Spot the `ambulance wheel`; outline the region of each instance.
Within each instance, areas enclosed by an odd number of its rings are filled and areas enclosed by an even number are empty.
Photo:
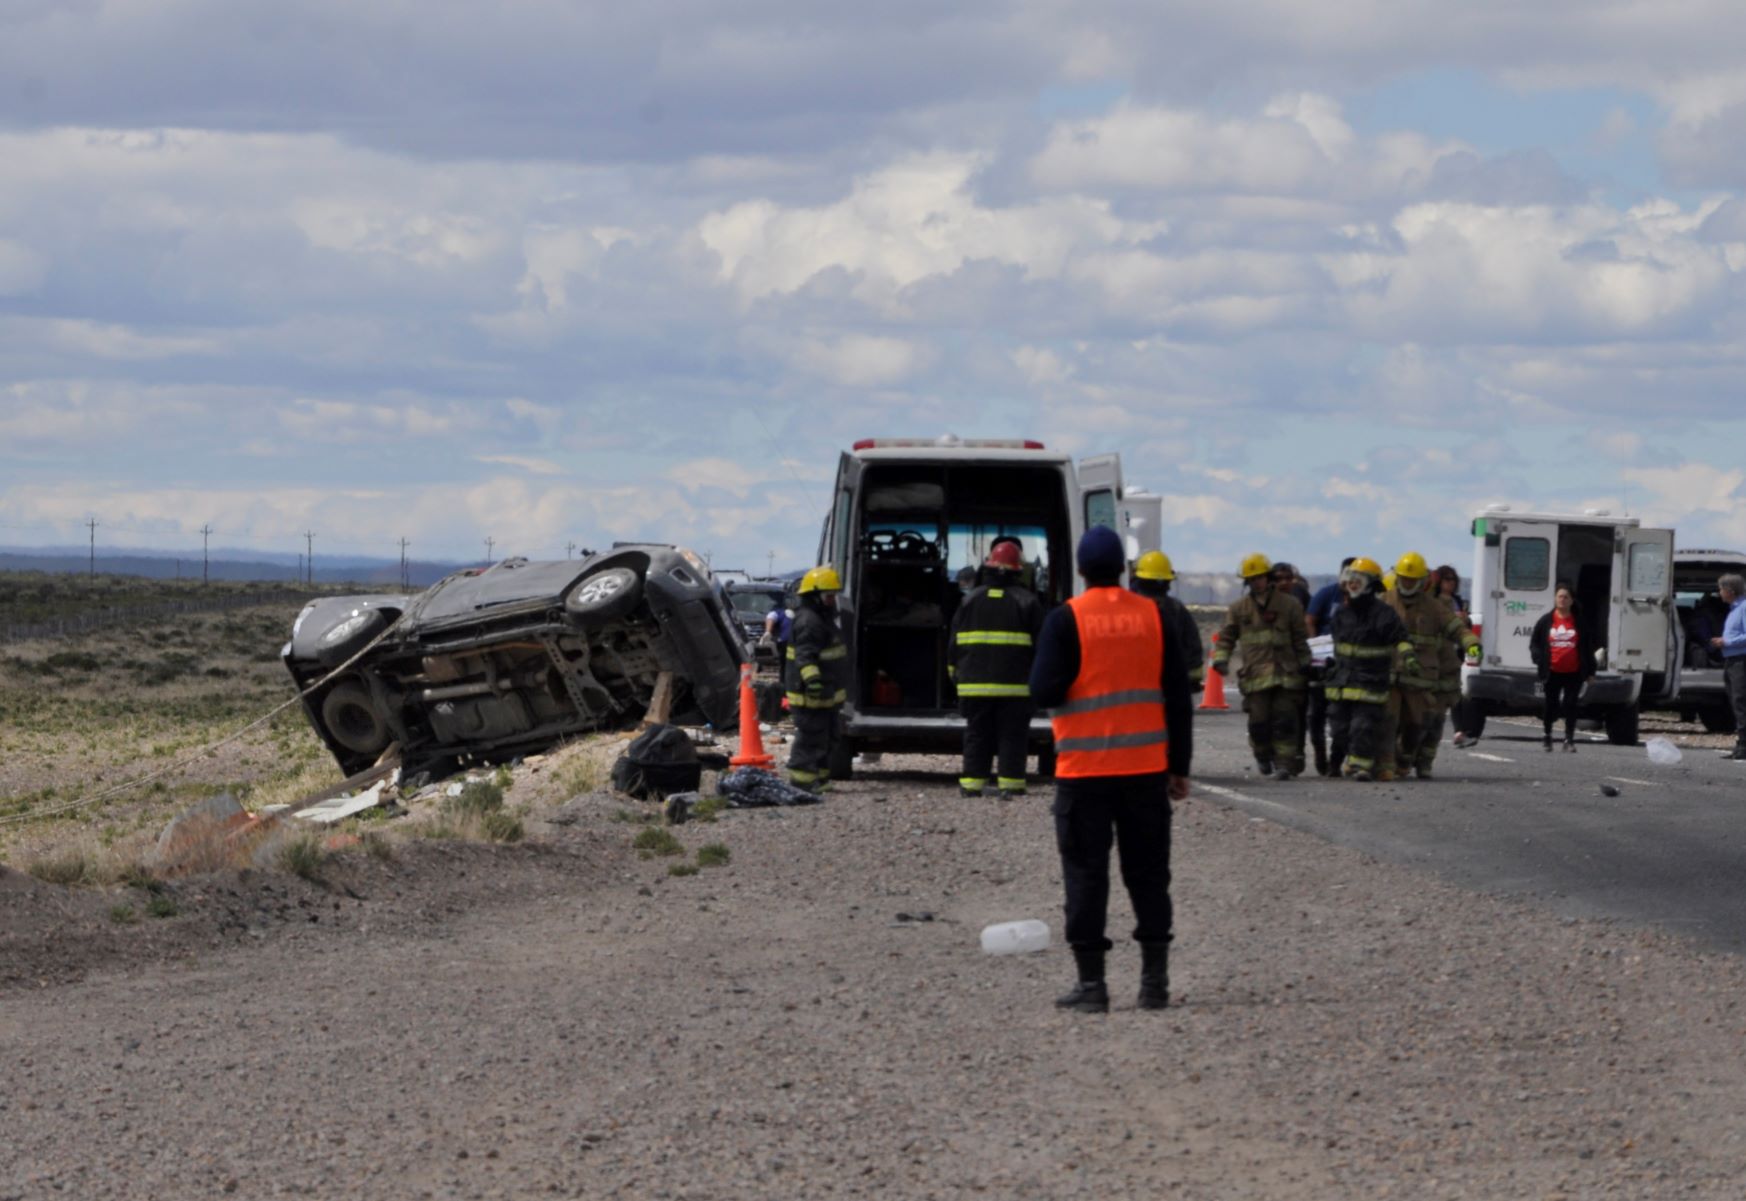
[[[1605,714],[1605,728],[1609,742],[1615,745],[1633,746],[1637,744],[1639,729],[1639,712],[1635,705],[1613,707]]]

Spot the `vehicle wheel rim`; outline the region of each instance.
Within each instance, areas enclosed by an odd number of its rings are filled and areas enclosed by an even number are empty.
[[[608,575],[585,583],[579,594],[579,600],[584,604],[590,605],[600,603],[614,596],[622,589],[624,581],[620,576]]]

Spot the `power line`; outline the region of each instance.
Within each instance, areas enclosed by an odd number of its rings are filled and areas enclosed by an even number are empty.
[[[407,555],[407,549],[410,544],[408,539],[403,536],[399,539],[400,557],[400,569],[401,585],[403,589],[410,587],[409,574],[409,565]]]

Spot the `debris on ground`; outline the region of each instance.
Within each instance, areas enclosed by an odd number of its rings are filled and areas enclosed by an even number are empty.
[[[1599,788],[1602,795],[1608,797],[1616,797],[1620,795],[1620,790],[1614,785],[1606,783],[1600,783]]]
[[[729,801],[730,807],[741,808],[818,804],[821,796],[782,780],[770,772],[759,768],[743,767],[731,771],[722,776],[718,784],[718,792]]]
[[[377,783],[360,793],[328,799],[297,810],[291,814],[295,819],[326,825],[334,824],[345,819],[382,805],[385,791],[393,785],[392,778]]]
[[[701,783],[702,766],[693,739],[681,728],[664,724],[651,726],[636,737],[614,764],[611,775],[613,786],[621,792],[640,799],[661,800],[674,793],[698,791]]]

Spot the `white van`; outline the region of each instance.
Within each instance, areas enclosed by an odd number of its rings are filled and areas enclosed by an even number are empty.
[[[1532,629],[1542,614],[1552,609],[1556,585],[1567,582],[1574,591],[1582,634],[1595,642],[1600,670],[1583,691],[1580,708],[1583,715],[1602,719],[1611,742],[1629,745],[1637,741],[1639,707],[1664,704],[1678,692],[1682,633],[1673,608],[1673,530],[1642,528],[1636,518],[1614,517],[1602,509],[1576,515],[1516,511],[1507,505],[1492,505],[1474,516],[1475,562],[1470,610],[1483,646],[1481,664],[1462,668],[1462,695],[1475,703],[1471,729],[1476,734],[1488,714],[1539,714],[1544,698],[1529,651]]]
[[[1078,539],[1086,528],[1102,524],[1123,533],[1130,560],[1158,546],[1162,498],[1124,490],[1119,454],[1106,454],[1080,460],[1029,440],[967,440],[949,436],[931,439],[864,439],[841,456],[830,510],[824,521],[817,562],[835,566],[842,577],[841,622],[854,667],[844,733],[831,777],[847,778],[857,751],[957,750],[965,729],[947,667],[950,624],[960,599],[996,538],[1017,538],[1025,564],[1024,581],[1049,609],[1082,589],[1073,562]],[[1048,720],[1033,720],[1031,740],[1043,775],[1053,774],[1053,751]]]

